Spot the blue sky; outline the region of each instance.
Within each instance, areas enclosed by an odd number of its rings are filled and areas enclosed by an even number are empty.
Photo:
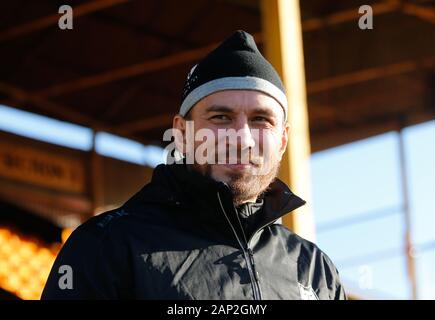
[[[399,132],[389,132],[374,137],[315,153],[311,157],[313,201],[317,230],[317,243],[335,262],[347,291],[364,297],[386,299],[394,298],[405,299],[411,296],[404,254],[404,221],[399,160]],[[435,206],[432,200],[435,194],[435,121],[409,127],[403,130],[406,154],[408,183],[412,221],[413,240],[417,247],[416,261],[419,299],[435,299]],[[92,149],[92,131],[88,128],[0,105],[0,130],[67,147],[86,151]],[[96,151],[102,155],[153,167],[164,162],[164,150],[155,146],[145,146],[137,142],[104,132],[98,132],[96,139]]]
[[[312,154],[311,165],[312,169],[313,205],[318,232],[317,239],[318,244],[335,262],[345,283],[350,291],[366,297],[407,299],[412,295],[407,277],[406,262],[403,249],[405,227],[402,202],[399,155],[399,132],[389,132],[381,135]],[[435,191],[435,121],[409,127],[403,130],[411,211],[413,239],[417,247],[416,263],[419,299],[435,299],[435,291],[435,245],[429,245],[435,241],[435,206],[432,201]]]

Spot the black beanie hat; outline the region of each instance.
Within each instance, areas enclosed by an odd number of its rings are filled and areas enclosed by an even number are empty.
[[[195,104],[203,98],[217,91],[238,89],[245,90],[253,90],[260,91],[269,95],[277,100],[281,105],[284,111],[285,119],[287,118],[287,100],[283,84],[278,74],[271,64],[262,56],[258,49],[252,36],[248,33],[244,31],[238,30],[231,36],[225,40],[215,49],[211,52],[200,62],[193,67],[189,73],[185,83],[179,115],[185,116]]]

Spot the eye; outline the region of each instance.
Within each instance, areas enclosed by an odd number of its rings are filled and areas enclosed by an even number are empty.
[[[257,122],[270,122],[269,119],[266,118],[261,116],[257,116],[253,118],[252,121]]]
[[[217,120],[224,120],[222,121],[230,120],[230,119],[227,115],[221,114],[217,115],[215,115],[210,118],[210,119]]]

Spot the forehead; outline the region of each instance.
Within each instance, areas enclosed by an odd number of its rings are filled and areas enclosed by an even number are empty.
[[[249,90],[226,90],[214,93],[204,98],[195,105],[192,109],[193,113],[206,113],[210,106],[224,106],[229,108],[236,112],[246,112],[255,111],[261,109],[272,113],[278,116],[283,113],[282,107],[275,99],[268,95],[259,91]]]

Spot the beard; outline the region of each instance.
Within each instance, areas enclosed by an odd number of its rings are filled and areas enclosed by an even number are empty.
[[[233,196],[233,202],[236,207],[246,202],[251,201],[255,199],[261,198],[275,178],[277,176],[280,164],[278,161],[271,169],[267,174],[263,174],[259,175],[239,172],[233,172],[228,174],[229,180],[227,183],[230,189]]]
[[[209,177],[217,181],[225,181],[229,187],[233,197],[233,202],[236,207],[242,204],[262,197],[270,185],[275,179],[277,177],[280,165],[280,161],[275,159],[273,165],[269,164],[270,168],[266,173],[258,174],[254,171],[229,171],[225,174],[226,180],[215,176],[214,172],[213,165],[207,164],[202,165],[194,164],[192,165],[193,169],[208,177]]]

